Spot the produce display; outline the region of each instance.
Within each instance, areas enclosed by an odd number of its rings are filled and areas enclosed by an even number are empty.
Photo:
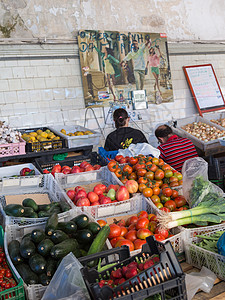
[[[13,129],[8,125],[5,124],[5,122],[0,121],[0,144],[15,143],[19,143],[20,141],[21,133],[17,130]]]
[[[105,243],[109,233],[109,226],[107,225],[102,228],[95,222],[90,222],[88,216],[84,214],[81,214],[72,219],[68,222],[59,222],[57,214],[53,213],[48,219],[43,229],[35,229],[23,236],[21,241],[13,240],[8,244],[8,252],[13,263],[26,284],[35,284],[39,283],[45,286],[48,285],[57,268],[63,257],[72,252],[77,258],[98,252],[101,252],[105,245]]]
[[[109,224],[110,232],[108,237],[113,248],[120,247],[123,245],[127,245],[131,251],[137,250],[141,249],[146,242],[146,238],[149,236],[154,235],[157,241],[162,241],[169,237],[173,236],[168,230],[160,228],[157,218],[156,214],[149,214],[145,211],[140,211],[139,213],[131,216],[117,217],[113,219],[113,223]],[[103,219],[96,221],[101,225],[99,226],[106,224]]]
[[[131,196],[128,190],[125,186],[114,185],[112,184],[108,185],[108,188],[105,184],[99,183],[94,186],[94,187],[92,191],[88,192],[86,191],[85,187],[80,186],[76,186],[74,189],[70,189],[66,191],[68,196],[73,202],[76,206],[93,206],[113,203],[122,201],[130,199]]]
[[[215,253],[218,253],[218,242],[221,237],[224,233],[224,231],[219,231],[214,233],[213,232],[210,236],[208,235],[196,235],[197,238],[200,238],[200,241],[195,243],[195,245],[200,247],[206,250],[211,251]],[[223,249],[223,254],[224,256],[225,252]]]
[[[215,120],[217,119],[211,119],[210,121],[217,124],[218,125],[223,126],[221,127],[225,127],[225,118],[221,118],[219,119]]]
[[[65,212],[71,209],[70,205],[67,203],[62,201],[60,202],[53,202],[46,204],[38,205],[33,199],[29,198],[25,198],[22,202],[22,205],[18,204],[9,204],[4,207],[4,212],[5,210],[6,215],[16,217],[37,218],[49,217],[52,213],[60,213]]]
[[[59,131],[65,135],[70,136],[79,136],[88,135],[92,135],[93,133],[93,132],[89,130],[83,131],[68,132],[67,133],[65,129],[62,129]]]
[[[85,172],[96,170],[98,170],[102,167],[98,164],[92,165],[86,161],[84,161],[79,164],[80,165],[75,165],[71,167],[67,165],[61,166],[60,164],[56,164],[52,169],[45,169],[44,168],[43,173],[47,174],[50,173],[54,176],[56,172],[57,173],[69,174]]]
[[[7,262],[5,253],[3,247],[0,247],[0,292],[11,288],[16,286],[17,285],[16,281],[13,276],[12,272],[9,267]],[[6,297],[5,299],[7,299]]]
[[[215,127],[205,123],[198,121],[200,122],[195,122],[182,126],[181,128],[186,131],[190,134],[194,136],[198,139],[205,142],[208,142],[219,138],[225,136],[225,130],[221,130]]]
[[[35,131],[24,133],[23,132],[22,137],[26,142],[33,143],[40,142],[51,141],[55,141],[60,140],[60,137],[55,135],[50,129],[43,130],[39,129],[36,131]],[[47,143],[46,144],[47,146]]]
[[[116,155],[115,160],[111,160],[108,164],[108,169],[115,174],[118,179],[124,184],[129,180],[133,180],[137,181],[139,191],[142,192],[146,187],[148,188],[161,187],[165,183],[172,187],[176,187],[182,185],[182,174],[173,169],[170,165],[166,164],[163,160],[155,157],[140,155],[136,157],[123,158],[121,155]],[[122,158],[128,160],[128,164],[121,165]]]

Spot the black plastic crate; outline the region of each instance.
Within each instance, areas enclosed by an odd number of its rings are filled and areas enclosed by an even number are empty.
[[[53,160],[49,160],[49,158],[47,157],[36,158],[35,160],[35,164],[38,170],[42,173],[43,173],[43,170],[46,169],[49,171],[57,164],[59,164],[62,166],[69,165],[67,166],[72,167],[75,165],[79,165],[81,162],[86,161],[93,165],[98,164],[102,166],[104,165],[104,160],[103,162],[100,156],[99,156],[97,152],[91,152],[90,155],[84,156],[86,155],[80,155],[72,157],[67,158],[63,160],[59,160],[57,161]]]
[[[128,300],[132,299],[142,299],[159,294],[161,299],[186,300],[187,296],[185,282],[185,276],[176,257],[175,253],[170,242],[168,241],[164,244],[155,240],[154,236],[151,236],[146,239],[147,243],[142,248],[142,252],[136,255],[119,262],[119,263],[112,267],[99,273],[96,268],[88,269],[87,265],[80,270],[92,300],[124,299]],[[132,262],[138,261],[143,262],[153,255],[159,255],[159,262],[157,262],[151,267],[142,271],[137,275],[127,280],[123,283],[115,287],[110,287],[106,285],[101,288],[98,283],[101,279],[109,279],[111,271],[127,265]]]
[[[208,162],[208,174],[209,180],[222,180],[225,174],[225,157],[216,157],[210,156],[204,159]]]
[[[50,150],[50,151],[59,149],[66,148],[65,141],[66,140],[59,136],[56,136],[60,139],[56,140],[41,141],[30,143],[31,142],[26,142],[26,144],[25,149],[27,153],[30,152],[45,152]],[[18,130],[22,133],[21,134],[33,132],[39,130],[45,131],[46,129],[51,130],[47,127],[37,127],[39,128],[20,129]]]
[[[106,265],[114,263],[118,263],[130,257],[130,254],[129,247],[124,245],[125,246],[110,249],[108,250],[102,251],[99,253],[94,254],[85,256],[79,258],[80,263],[84,266],[86,266],[90,267],[98,265],[100,259],[101,267],[102,267]]]

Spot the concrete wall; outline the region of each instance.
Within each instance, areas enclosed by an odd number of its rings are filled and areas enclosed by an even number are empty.
[[[224,20],[222,16],[223,1],[204,1],[164,1],[150,1],[144,0],[139,2],[127,0],[119,1],[100,1],[94,0],[84,1],[27,1],[23,0],[5,1],[0,6],[0,30],[2,38],[0,42],[0,119],[18,128],[36,127],[46,125],[62,124],[67,125],[73,124],[84,125],[85,112],[77,44],[75,36],[80,28],[90,29],[131,30],[154,32],[167,32],[169,44],[169,49],[174,98],[174,102],[160,105],[150,104],[149,109],[149,120],[144,122],[140,120],[137,124],[147,135],[151,134],[157,124],[174,119],[190,116],[197,112],[183,73],[182,66],[195,64],[212,63],[222,89],[225,90],[225,46],[215,40],[223,39],[224,31],[219,29],[224,27]],[[102,108],[95,108],[95,113],[101,126],[105,128],[105,135],[113,129],[109,126],[105,126]],[[93,129],[98,129],[98,125],[91,111],[88,111],[86,126]],[[208,40],[197,44],[193,40]],[[186,43],[178,42],[185,39],[190,41]],[[201,15],[199,13],[202,6]],[[136,123],[131,126],[136,127]]]

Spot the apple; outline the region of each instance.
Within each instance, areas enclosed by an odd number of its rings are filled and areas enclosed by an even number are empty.
[[[83,161],[80,165],[79,167],[81,168],[85,168],[86,165],[90,165],[87,161]]]
[[[127,182],[126,180],[125,186],[127,189],[129,193],[137,193],[138,189],[138,185],[137,181],[133,180],[128,180]]]
[[[93,166],[94,170],[98,170],[102,167],[101,166],[97,164]]]
[[[110,198],[106,196],[104,197],[102,197],[99,202],[100,202],[101,206],[103,204],[108,204],[112,202]]]
[[[63,170],[62,168],[62,173],[65,174],[70,174],[71,173],[71,169],[65,168]]]
[[[87,195],[87,196],[91,203],[95,202],[99,200],[99,196],[94,192],[89,192]]]
[[[80,173],[81,172],[81,168],[78,166],[73,166],[70,172],[71,173]]]
[[[117,191],[119,187],[119,185],[117,185],[111,184],[107,187],[106,192],[109,192],[110,189],[115,189],[113,190]]]
[[[76,194],[79,190],[84,190],[85,192],[85,188],[80,186],[76,186],[74,190],[75,190]]]
[[[82,190],[79,190],[76,194],[74,199],[75,199],[76,202],[79,198],[86,197],[87,197],[87,195],[86,191],[85,191],[81,189]]]
[[[98,184],[94,187],[98,187],[101,191],[102,189],[102,193],[105,193],[107,188],[104,184]]]
[[[90,165],[86,165],[84,169],[85,172],[89,171],[93,171],[95,169]]]
[[[92,201],[91,206],[95,206],[100,205],[100,202],[98,201],[94,202],[93,203]]]
[[[124,186],[120,186],[116,193],[116,200],[121,201],[128,200],[130,197],[129,193],[126,187]]]
[[[84,206],[90,206],[90,202],[88,198],[84,197],[85,198],[81,198],[77,200],[76,205],[77,206],[79,207]]]
[[[69,198],[73,201],[75,197],[76,193],[74,190],[68,190],[66,193]]]

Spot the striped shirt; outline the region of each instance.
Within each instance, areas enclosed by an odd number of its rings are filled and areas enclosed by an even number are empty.
[[[192,141],[186,138],[181,138],[176,135],[172,135],[174,136],[169,137],[166,143],[161,144],[158,148],[161,152],[160,157],[161,158],[168,164],[179,172],[181,172],[182,167],[184,162],[189,159],[198,156],[195,147],[192,142]]]

